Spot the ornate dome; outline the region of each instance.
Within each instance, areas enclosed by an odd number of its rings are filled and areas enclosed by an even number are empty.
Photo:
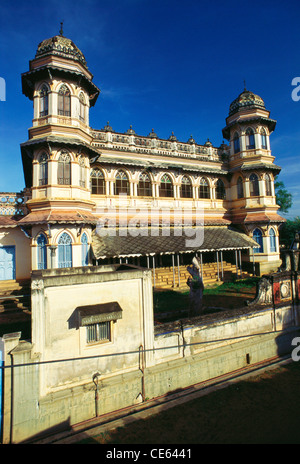
[[[67,38],[62,35],[58,35],[51,38],[43,40],[38,46],[35,58],[50,54],[59,55],[66,58],[71,58],[80,62],[87,68],[86,60],[82,52],[78,48],[71,40]]]
[[[265,109],[265,105],[264,102],[261,97],[257,95],[252,92],[245,89],[235,100],[231,103],[229,111],[229,116],[239,111],[244,109],[257,108],[261,108]]]

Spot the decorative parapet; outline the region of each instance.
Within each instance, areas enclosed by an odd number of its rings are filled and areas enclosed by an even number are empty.
[[[113,131],[103,130],[102,131],[92,130],[91,134],[94,138],[92,144],[100,148],[105,148],[108,143],[110,148],[122,151],[130,151],[139,152],[147,154],[182,157],[187,158],[202,159],[206,161],[224,162],[224,152],[227,153],[228,147],[223,145],[219,148],[214,147],[209,143],[202,145],[196,144],[194,140],[186,142],[181,142],[177,140],[166,140],[160,139],[152,134],[146,137],[135,135],[117,133]]]
[[[24,216],[26,213],[26,209],[24,196],[23,192],[18,193],[14,193],[0,192],[0,215],[17,216],[15,215]]]

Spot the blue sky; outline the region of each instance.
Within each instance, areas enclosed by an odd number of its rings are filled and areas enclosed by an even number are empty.
[[[27,140],[32,118],[32,102],[21,93],[21,73],[29,70],[29,60],[34,58],[39,42],[59,33],[60,21],[64,20],[64,35],[74,41],[84,54],[95,83],[102,90],[96,105],[90,112],[90,125],[99,130],[109,121],[115,131],[125,132],[131,124],[139,135],[148,135],[153,128],[159,137],[167,139],[173,130],[179,141],[187,141],[191,133],[198,143],[204,143],[208,137],[216,147],[222,143],[222,132],[230,104],[243,89],[244,78],[248,89],[261,96],[271,113],[270,117],[277,120],[277,127],[271,138],[272,153],[282,168],[279,178],[293,195],[294,204],[287,217],[292,218],[300,214],[300,191],[299,186],[300,164],[300,101],[292,100],[292,80],[300,75],[299,45],[300,41],[299,17],[300,13],[300,2],[289,0],[240,1],[164,0],[73,0],[21,1],[1,0],[0,11],[0,76],[6,81],[6,101],[0,101],[0,191],[19,191],[24,188],[24,182],[19,144]]]

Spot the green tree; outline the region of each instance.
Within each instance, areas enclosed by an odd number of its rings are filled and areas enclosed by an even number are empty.
[[[288,192],[288,191],[285,186],[285,185],[282,181],[278,181],[276,177],[275,179],[275,183],[274,183],[276,199],[277,203],[280,207],[279,211],[286,213],[288,212],[292,205],[292,194]]]
[[[280,244],[285,245],[286,248],[290,248],[291,245],[295,237],[295,233],[300,231],[300,217],[295,217],[295,218],[291,220],[288,220],[280,227],[279,232],[279,236]]]

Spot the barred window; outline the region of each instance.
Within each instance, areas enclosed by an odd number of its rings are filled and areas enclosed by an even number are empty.
[[[150,177],[147,172],[144,172],[140,174],[139,178],[139,182],[137,188],[137,195],[140,196],[152,196],[152,185]]]
[[[70,92],[68,88],[64,83],[60,88],[58,94],[58,115],[67,116],[71,116],[71,97]]]
[[[42,89],[40,91],[40,117],[42,117],[48,115],[48,89],[46,85],[43,85]]]
[[[250,186],[250,196],[259,196],[259,183],[257,175],[253,173],[254,174],[251,174],[249,178]]]
[[[107,321],[103,322],[92,324],[86,326],[86,339],[87,343],[93,343],[101,341],[111,341],[111,321]]]
[[[252,128],[248,128],[246,131],[246,148],[249,149],[254,149],[255,147],[255,143],[254,132]]]
[[[260,136],[261,134],[261,146],[263,149],[267,149],[267,139],[266,132],[264,128],[262,128],[261,131]]]
[[[272,196],[272,182],[270,177],[267,173],[265,176],[265,190],[266,196]]]
[[[84,97],[82,91],[79,96],[79,119],[84,122],[85,120],[85,102]]]
[[[58,180],[58,184],[61,185],[70,185],[71,183],[71,160],[70,155],[66,152],[62,152],[59,157],[58,162],[58,175],[57,173]]]
[[[234,153],[238,153],[240,150],[240,142],[238,133],[235,133],[234,136]]]
[[[240,176],[237,181],[237,195],[238,199],[242,198],[244,197],[243,186],[243,180],[241,176]]]
[[[276,249],[276,236],[275,232],[273,228],[271,228],[269,233],[270,243],[270,252],[274,252],[278,251]]]
[[[182,179],[180,189],[180,194],[181,198],[193,198],[193,191],[191,182],[189,178],[185,176]]]
[[[130,195],[130,186],[128,177],[126,173],[122,171],[119,171],[116,176],[115,191],[115,195],[124,194]]]
[[[49,184],[48,183],[48,156],[46,153],[42,153],[40,156],[39,161],[39,184],[40,186]]]
[[[84,158],[81,156],[79,159],[79,170],[80,168],[79,177],[79,184],[81,187],[85,187],[86,183],[85,182],[85,167]]]
[[[199,198],[210,198],[210,191],[209,184],[207,180],[208,179],[202,178],[200,179],[199,194]]]
[[[168,174],[164,174],[161,179],[161,181],[159,189],[159,196],[162,197],[174,197],[174,193],[172,180]]]
[[[100,169],[96,168],[91,171],[90,180],[91,186],[90,186],[92,195],[93,194],[99,195],[103,195],[106,193],[105,188],[105,180],[103,172]]]
[[[220,179],[219,178],[216,184],[216,198],[219,199],[225,199],[225,187],[223,181]]]

